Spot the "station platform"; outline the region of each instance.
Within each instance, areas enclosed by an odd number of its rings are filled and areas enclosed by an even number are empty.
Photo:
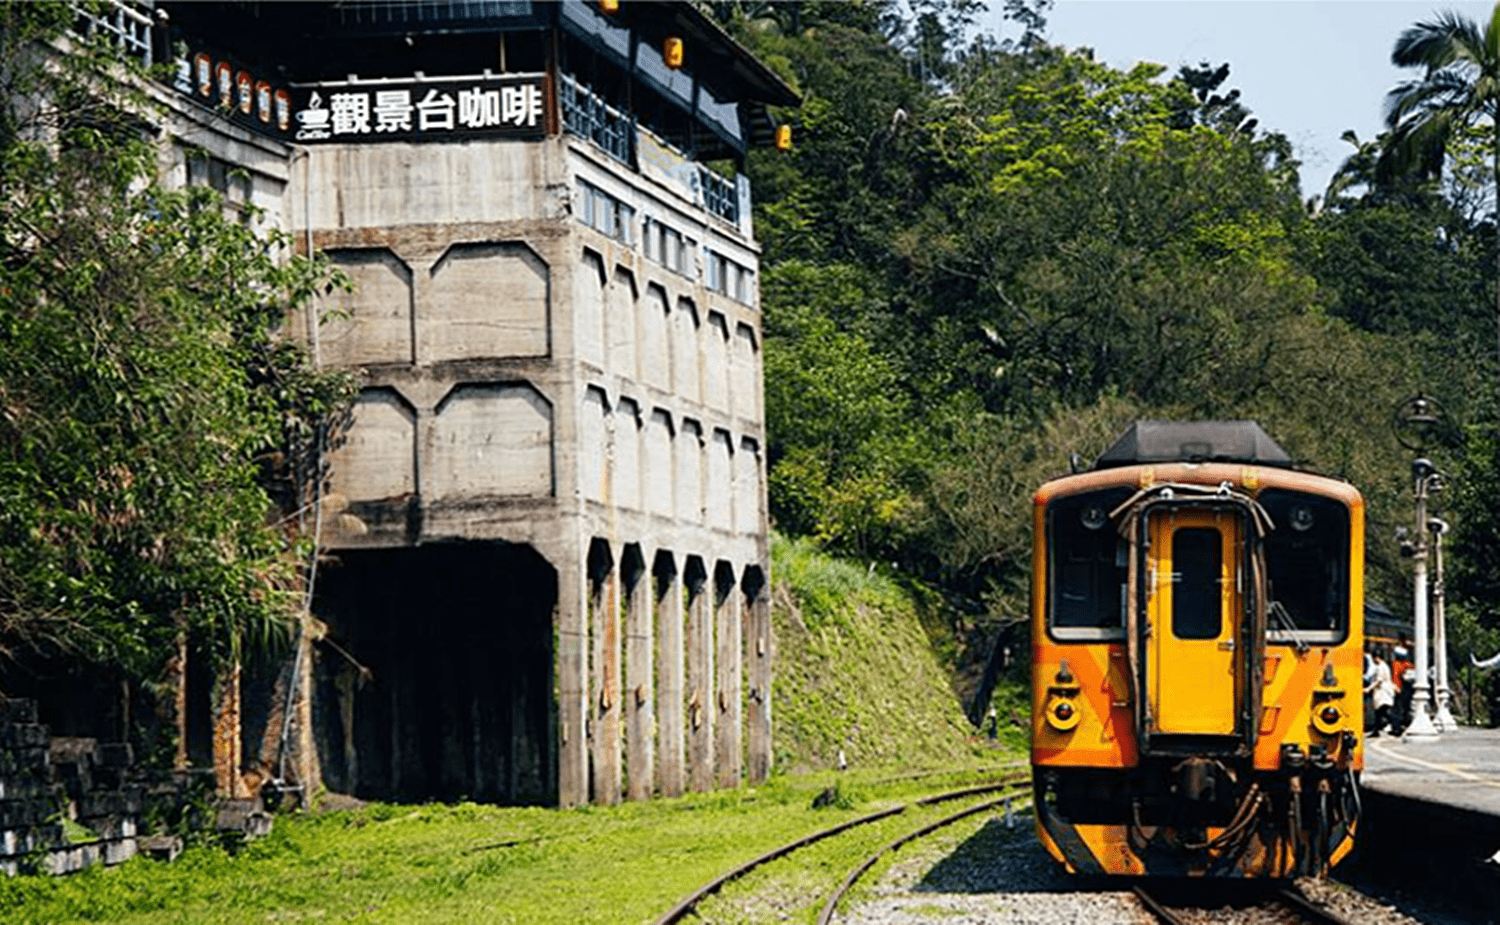
[[[1413,740],[1388,736],[1367,738],[1365,742],[1365,768],[1361,780],[1362,789],[1398,798],[1436,804],[1493,818],[1496,828],[1496,847],[1500,849],[1500,729],[1460,727],[1429,740]]]
[[[1363,890],[1386,896],[1400,905],[1413,894],[1442,898],[1443,905],[1459,911],[1454,915],[1422,919],[1435,922],[1467,922],[1500,925],[1500,730],[1459,727],[1433,739],[1417,741],[1388,736],[1365,739],[1365,769],[1361,777],[1362,818],[1354,856],[1338,872]]]

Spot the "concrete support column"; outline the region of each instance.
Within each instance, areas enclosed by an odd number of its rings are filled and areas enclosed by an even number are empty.
[[[748,748],[747,775],[751,783],[763,782],[769,777],[772,761],[772,699],[771,695],[773,648],[769,591],[763,570],[757,565],[746,569],[742,585],[744,596],[745,655],[749,689],[747,727]]]
[[[714,587],[716,642],[717,693],[716,702],[718,727],[715,742],[715,762],[719,787],[729,788],[739,786],[743,764],[742,755],[742,649],[741,596],[738,592],[733,567],[729,562],[721,561],[715,566]]]
[[[558,691],[556,740],[558,803],[565,808],[575,807],[589,801],[588,725],[590,716],[589,692],[589,593],[586,563],[557,555],[557,600],[552,623],[556,630],[555,667]]]
[[[625,548],[620,571],[621,582],[626,609],[626,694],[624,701],[626,722],[627,796],[633,800],[649,799],[654,791],[655,740],[654,623],[650,577],[639,544],[629,544]]]
[[[675,797],[684,793],[684,728],[683,718],[684,696],[684,625],[682,584],[675,559],[670,552],[660,551],[656,555],[652,570],[657,646],[657,738],[660,784],[662,796]]]
[[[174,654],[167,664],[165,682],[170,685],[173,692],[172,709],[172,722],[176,730],[176,744],[173,767],[177,771],[186,771],[189,765],[187,715],[188,696],[187,687],[188,653],[187,633],[180,629],[175,642]]]
[[[220,666],[216,673],[213,702],[213,731],[212,752],[217,796],[238,799],[242,794],[240,774],[242,760],[241,729],[240,666],[237,658],[226,666]]]
[[[411,345],[411,363],[417,367],[428,366],[433,360],[431,324],[424,324],[424,316],[431,310],[433,289],[432,269],[441,255],[426,254],[420,257],[408,253],[398,255],[409,268],[411,275],[410,327]]]
[[[621,681],[620,610],[620,578],[608,542],[596,538],[591,544],[588,560],[591,645],[591,708],[592,795],[595,803],[614,804],[621,800],[621,744],[620,707]]]
[[[322,788],[323,782],[313,735],[312,699],[313,691],[312,679],[313,665],[312,639],[305,630],[299,636],[295,657],[297,661],[295,689],[292,706],[292,720],[287,747],[291,752],[289,764],[291,774],[302,788],[297,797],[299,806],[306,809],[313,794]],[[310,620],[310,614],[304,613],[301,618],[305,622]]]
[[[716,713],[712,592],[703,560],[697,556],[688,556],[684,571],[684,589],[688,613],[687,622],[688,745],[691,789],[696,792],[705,792],[713,788],[715,725]]]

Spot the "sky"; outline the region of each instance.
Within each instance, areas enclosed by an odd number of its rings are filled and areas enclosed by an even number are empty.
[[[1432,19],[1435,11],[1452,10],[1483,24],[1492,13],[1493,4],[1463,0],[1445,2],[1401,0],[1059,0],[1047,14],[1049,42],[1071,48],[1092,47],[1097,60],[1124,70],[1143,60],[1168,65],[1167,77],[1183,65],[1230,63],[1231,71],[1224,87],[1241,89],[1241,101],[1259,121],[1259,128],[1288,136],[1298,157],[1304,198],[1323,192],[1330,176],[1353,149],[1339,137],[1351,128],[1365,141],[1382,131],[1382,107],[1387,92],[1401,81],[1421,75],[1416,69],[1404,70],[1390,64],[1390,52],[1399,33],[1417,22]],[[991,0],[992,29],[1004,37],[1016,32],[1014,24],[1000,22],[998,0]]]

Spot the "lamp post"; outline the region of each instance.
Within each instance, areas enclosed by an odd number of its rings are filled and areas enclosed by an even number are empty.
[[[1427,444],[1437,433],[1441,425],[1440,409],[1434,400],[1418,395],[1402,403],[1397,409],[1395,421],[1398,442],[1418,455],[1412,464],[1416,515],[1415,534],[1413,538],[1414,588],[1413,616],[1415,673],[1413,696],[1411,700],[1412,717],[1402,738],[1413,741],[1428,741],[1438,738],[1439,732],[1430,715],[1428,620],[1428,525],[1427,504],[1429,493],[1441,488],[1442,480],[1434,465],[1423,454]]]
[[[1436,702],[1435,725],[1441,733],[1455,731],[1458,725],[1450,710],[1450,689],[1448,675],[1448,659],[1445,628],[1443,560],[1442,550],[1444,534],[1448,531],[1448,524],[1439,517],[1434,516],[1428,519],[1428,528],[1432,536],[1433,577],[1432,594],[1433,645],[1435,662]]]
[[[1429,460],[1420,457],[1412,463],[1417,527],[1413,549],[1414,577],[1413,635],[1415,668],[1414,691],[1411,701],[1411,719],[1403,735],[1403,739],[1428,740],[1438,738],[1439,731],[1432,721],[1429,710],[1430,692],[1428,678],[1429,658],[1428,629],[1429,613],[1427,561],[1428,557],[1427,528],[1427,499],[1435,481],[1441,479]]]

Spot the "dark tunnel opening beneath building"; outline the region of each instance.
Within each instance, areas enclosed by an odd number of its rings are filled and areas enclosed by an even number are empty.
[[[555,804],[556,758],[552,740],[553,637],[552,618],[557,592],[556,570],[531,547],[495,542],[458,542],[399,549],[341,552],[320,577],[315,611],[330,629],[315,651],[314,729],[324,785],[330,790],[387,801],[460,800],[514,804]]]

